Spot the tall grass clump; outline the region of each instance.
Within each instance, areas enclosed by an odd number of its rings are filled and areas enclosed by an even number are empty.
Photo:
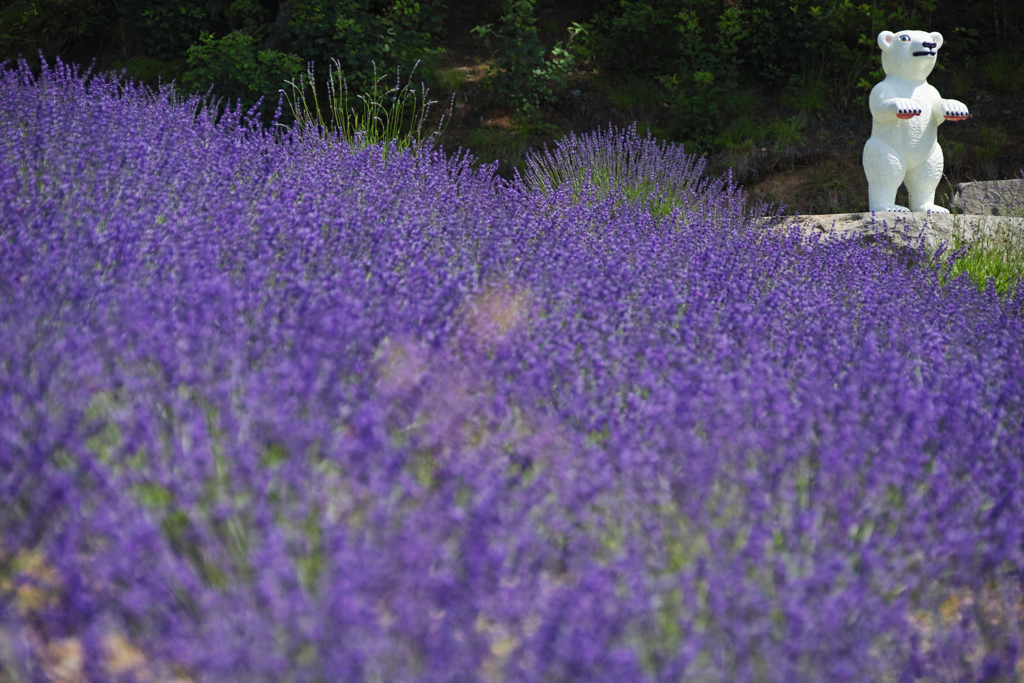
[[[418,90],[411,81],[419,61],[413,67],[405,84],[401,84],[401,70],[396,73],[395,84],[389,88],[385,82],[388,75],[377,76],[375,63],[373,83],[369,92],[356,95],[353,101],[339,61],[332,59],[327,80],[328,108],[330,112],[330,121],[325,120],[319,102],[312,64],[297,82],[288,81],[292,91],[291,96],[285,93],[292,115],[298,122],[301,129],[318,131],[329,138],[333,134],[339,136],[353,149],[379,146],[385,156],[391,151],[398,152],[407,149],[417,149],[434,139],[444,128],[446,121],[443,115],[436,131],[425,135],[424,128],[431,106],[438,103],[428,98],[429,91],[423,83]],[[307,100],[306,90],[309,85],[311,102]]]
[[[295,127],[272,130],[231,108],[218,118],[202,105],[56,65],[34,77],[23,62],[0,70],[0,667],[9,680],[296,681],[582,681],[586,682],[1008,680],[1020,675],[1024,550],[1024,321],[1019,294],[1004,300],[959,279],[938,288],[939,270],[907,266],[895,256],[852,240],[806,244],[798,234],[766,235],[743,211],[730,185],[643,167],[650,147],[627,132],[602,136],[608,176],[694,192],[697,200],[659,215],[594,172],[574,179],[500,181],[490,169],[431,150],[336,147]],[[678,152],[676,169],[698,168]]]
[[[1006,50],[1000,50],[983,63],[980,68],[981,74],[987,79],[988,83],[996,92],[1006,95],[1012,95],[1024,91],[1024,50],[1019,46],[1013,46]]]
[[[965,253],[950,262],[949,277],[955,278],[964,273],[981,291],[990,286],[1002,297],[1013,297],[1024,274],[1024,238],[1019,229],[1005,223],[998,225],[994,233],[980,236],[974,239],[966,239],[962,234],[954,233],[953,251],[965,247]]]

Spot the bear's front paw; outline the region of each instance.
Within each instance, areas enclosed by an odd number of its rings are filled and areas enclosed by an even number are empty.
[[[896,111],[897,118],[904,120],[910,119],[921,114],[922,110],[920,106],[911,99],[903,98],[896,98],[891,102]]]
[[[942,105],[945,120],[958,121],[962,121],[969,117],[969,111],[966,105],[956,100],[943,100]]]

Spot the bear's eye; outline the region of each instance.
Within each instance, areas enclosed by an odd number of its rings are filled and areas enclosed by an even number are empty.
[[[910,36],[906,35],[903,35],[899,36],[901,41],[904,42],[910,42],[911,40]]]

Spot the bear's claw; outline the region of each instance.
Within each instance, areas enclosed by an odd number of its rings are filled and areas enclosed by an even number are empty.
[[[928,203],[915,208],[914,211],[916,212],[940,214],[947,214],[951,212],[947,209],[932,203]]]
[[[960,121],[969,118],[970,114],[966,105],[956,100],[946,100],[942,103],[945,120],[949,120]]]

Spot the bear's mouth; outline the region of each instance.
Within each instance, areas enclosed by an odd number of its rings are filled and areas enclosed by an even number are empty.
[[[936,56],[936,51],[924,50],[926,51],[915,51],[912,56]]]

